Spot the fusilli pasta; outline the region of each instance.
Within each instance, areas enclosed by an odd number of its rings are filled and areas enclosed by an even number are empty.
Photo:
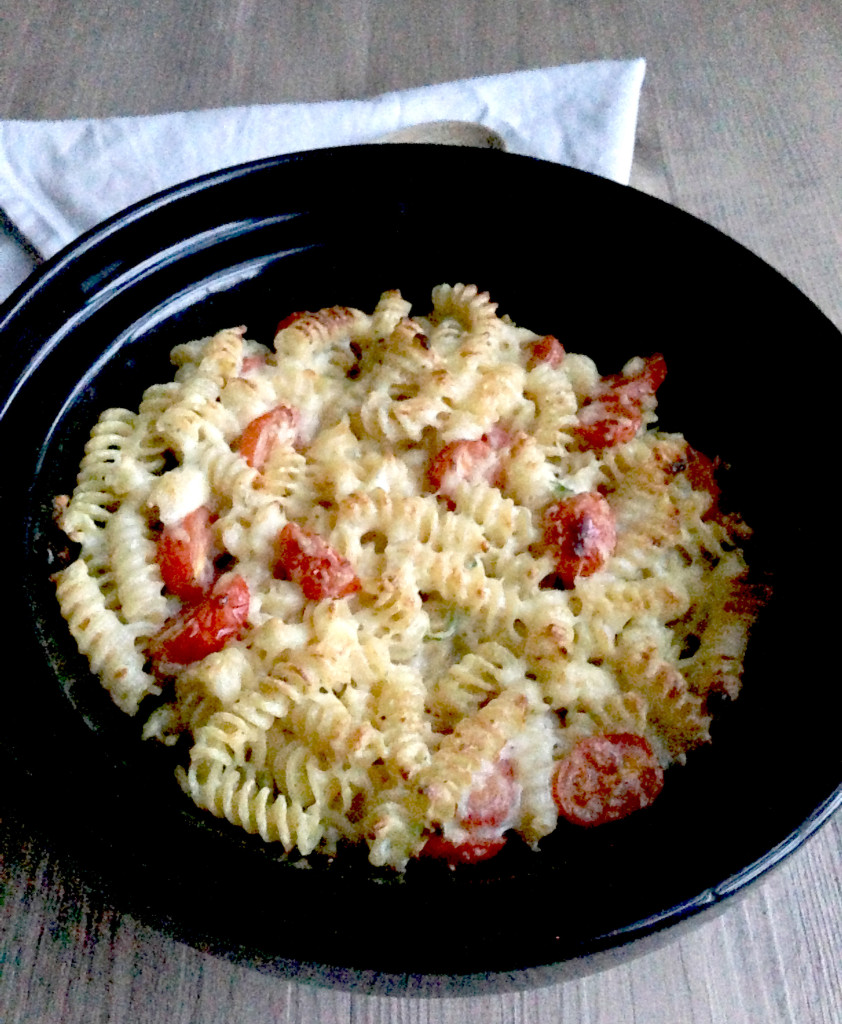
[[[710,694],[738,695],[747,635],[763,596],[749,581],[740,545],[748,530],[737,517],[720,512],[713,464],[678,435],[655,430],[655,393],[667,372],[659,355],[632,359],[621,373],[601,377],[592,359],[497,315],[497,304],[472,284],[436,286],[429,315],[416,317],[399,291],[385,291],[371,314],[342,305],[291,315],[281,322],[270,350],[237,327],[174,348],[175,379],[148,388],[137,412],[109,408],[94,427],[60,522],[80,553],[57,577],[57,597],[74,639],[114,701],[129,715],[149,706],[143,735],[171,745],[187,736],[190,752],[176,776],[196,805],[296,854],[337,853],[343,843],[367,843],[372,864],[401,870],[415,857],[429,854],[459,865],[492,856],[513,833],[535,847],[564,820],[577,825],[599,824],[641,809],[657,796],[667,768],[710,739]]]

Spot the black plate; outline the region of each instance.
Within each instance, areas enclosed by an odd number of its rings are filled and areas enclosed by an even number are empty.
[[[273,970],[387,990],[425,991],[548,980],[590,971],[718,905],[797,846],[842,803],[837,681],[823,665],[836,617],[826,595],[825,499],[831,406],[808,380],[830,368],[841,339],[836,329],[802,294],[757,258],[710,227],[654,199],[582,172],[497,152],[414,146],[348,148],[295,155],[233,168],[164,193],[104,224],[40,269],[1,310],[0,406],[5,467],[0,512],[7,550],[6,673],[2,745],[22,808],[123,906],[194,944]],[[755,527],[751,564],[774,583],[774,596],[751,637],[743,696],[716,722],[714,743],[671,774],[664,795],[644,814],[592,831],[561,825],[536,854],[514,844],[485,865],[451,871],[436,864],[413,864],[402,877],[371,869],[362,854],[304,866],[283,862],[279,850],[194,810],[173,781],[167,752],[138,740],[139,724],[114,710],[76,651],[54,604],[50,499],[71,488],[83,444],[97,412],[108,405],[135,407],[146,385],[169,378],[168,350],[175,344],[239,322],[267,343],[279,318],[294,309],[343,304],[372,308],[382,290],[397,286],[425,313],[433,284],[471,281],[489,292],[514,320],[595,357],[602,373],[616,371],[630,355],[662,350],[670,370],[660,403],[661,424],[732,466],[725,483],[731,504]]]

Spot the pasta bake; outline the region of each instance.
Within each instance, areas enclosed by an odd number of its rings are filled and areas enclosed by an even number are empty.
[[[721,508],[714,463],[679,435],[656,429],[656,394],[668,371],[661,355],[634,356],[619,373],[605,374],[564,340],[517,326],[475,285],[436,286],[429,313],[416,316],[399,291],[385,291],[371,312],[340,306],[286,316],[268,349],[239,326],[173,348],[174,380],[148,387],[137,411],[108,408],[93,429],[73,492],[61,501],[60,524],[79,553],[56,577],[61,611],[80,650],[118,707],[143,719],[143,736],[184,751],[176,778],[196,805],[297,855],[337,854],[345,843],[366,843],[371,864],[402,870],[417,856],[465,865],[493,857],[508,840],[537,846],[557,828],[605,826],[651,805],[664,785],[664,771],[710,740],[711,695],[737,696],[747,635],[758,604],[741,549],[748,528]]]

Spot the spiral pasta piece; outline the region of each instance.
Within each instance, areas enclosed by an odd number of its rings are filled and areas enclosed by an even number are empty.
[[[529,372],[525,384],[525,392],[532,402],[535,410],[531,429],[532,435],[539,446],[556,458],[565,456],[574,443],[574,432],[577,421],[576,415],[578,408],[577,399],[567,375],[558,373],[546,364],[541,364]]]
[[[370,852],[369,859],[374,866],[380,867],[387,866],[402,870],[411,858],[418,855],[423,847],[424,813],[426,802],[413,791],[399,790],[396,794],[386,793],[377,801],[365,823]]]
[[[506,743],[514,737],[525,722],[529,706],[528,698],[520,691],[506,690],[488,702],[476,713],[460,721],[453,731],[445,736],[430,762],[416,777],[416,783],[429,802],[427,817],[429,821],[442,823],[451,820],[456,816],[459,803],[471,789],[475,775],[499,756]]]
[[[207,480],[213,493],[226,503],[248,508],[261,501],[267,501],[271,499],[267,493],[260,491],[257,486],[260,474],[246,460],[218,438],[197,440],[194,458],[196,464]]]
[[[408,317],[411,310],[411,303],[404,299],[399,290],[393,289],[382,293],[372,314],[371,331],[375,337],[381,339],[389,337],[400,322]]]
[[[164,584],[156,558],[156,545],[145,517],[130,506],[122,505],[109,520],[106,527],[106,541],[122,616],[126,622],[136,625],[139,635],[149,636],[159,630],[169,614],[169,605],[163,593]]]
[[[157,428],[158,419],[176,400],[181,391],[180,386],[174,382],[152,386],[145,391],[139,407],[135,427],[126,451],[126,456],[133,459],[141,475],[141,480],[137,481],[136,486],[150,486],[149,476],[154,477],[166,468],[166,453],[169,447],[169,442]]]
[[[471,349],[479,341],[491,347],[502,332],[502,325],[497,316],[497,303],[493,302],[487,292],[482,292],[473,284],[459,284],[452,285],[440,285],[433,289],[432,295],[435,319],[454,318],[462,327],[466,336],[463,340],[463,349]]]
[[[380,735],[370,722],[356,720],[342,701],[333,692],[323,693],[316,692],[309,694],[298,694],[293,698],[288,720],[289,728],[304,740],[311,749],[323,751],[333,759],[346,760],[356,763],[371,762],[385,754],[385,746]]]
[[[539,535],[533,523],[532,517],[527,509],[518,505],[511,499],[503,496],[497,488],[480,483],[470,486],[462,482],[452,496],[456,511],[481,527],[484,538],[498,548],[516,548],[522,550],[537,540]]]
[[[359,407],[358,420],[366,434],[380,442],[393,443],[405,441],[420,441],[424,431],[435,427],[441,417],[449,414],[449,408],[442,398],[422,392],[413,396],[405,396],[402,392],[393,398],[386,391],[371,391]]]
[[[703,699],[691,692],[681,672],[659,655],[656,641],[644,635],[636,637],[624,637],[618,645],[617,658],[618,671],[625,684],[647,704],[647,720],[656,728],[672,758],[682,761],[690,749],[710,740],[709,727],[712,718],[706,713]]]
[[[506,647],[493,641],[488,641],[479,645],[475,652],[468,653],[431,686],[428,702],[436,716],[452,725],[474,714],[487,702],[497,696],[505,689],[518,683],[523,677],[521,660]]]
[[[306,807],[302,802],[281,794],[275,794],[268,785],[259,785],[253,775],[244,772],[234,765],[223,763],[215,757],[212,748],[197,746],[191,753],[191,762],[188,770],[178,774],[182,787],[198,807],[205,809],[252,834],[259,834],[265,842],[280,842],[288,853],[297,848],[304,857],[315,850],[323,836],[324,828],[321,818],[321,807],[315,802]]]
[[[345,376],[357,360],[352,345],[356,338],[364,335],[371,325],[371,318],[359,309],[342,306],[334,306],[317,311],[292,314],[280,327],[274,339],[274,345],[281,363],[287,360],[293,363],[324,374]]]
[[[420,674],[409,666],[394,665],[390,667],[376,688],[374,714],[383,739],[385,765],[400,778],[409,781],[430,763],[433,732],[426,710],[427,700],[427,688]]]
[[[58,574],[56,590],[59,606],[80,651],[88,659],[92,673],[99,676],[103,686],[120,709],[131,715],[136,713],[143,697],[161,692],[153,676],[144,671],[145,658],[135,645],[136,630],[120,620],[116,613],[106,607],[101,592],[89,574],[84,560],[78,559]]]
[[[373,602],[361,608],[359,612],[361,631],[364,635],[387,643],[391,662],[402,663],[411,659],[418,651],[428,631],[429,621],[423,610],[423,599],[414,587],[409,584],[406,578],[410,574],[382,574]]]
[[[135,414],[125,409],[113,408],[102,413],[86,445],[75,488],[61,519],[62,528],[72,540],[82,543],[96,543],[96,534],[112,514],[122,488],[119,482],[119,471],[125,451],[133,434],[136,418]]]
[[[385,390],[393,400],[402,401],[428,390],[432,386],[431,373],[445,369],[443,361],[431,346],[422,326],[416,321],[408,317],[402,317],[395,324],[383,346],[370,354],[369,358],[362,365],[360,375],[366,387],[372,390]],[[369,370],[367,363],[372,364]]]

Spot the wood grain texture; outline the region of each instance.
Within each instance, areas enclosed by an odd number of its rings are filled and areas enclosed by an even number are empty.
[[[692,212],[737,238],[791,279],[842,328],[842,7],[837,0],[718,0],[705,4],[657,0],[520,0],[492,5],[482,0],[362,0],[292,3],[281,0],[149,0],[144,5],[105,0],[0,0],[0,117],[32,118],[123,115],[226,105],[351,98],[457,78],[591,59],[644,56],[647,60],[632,185]],[[802,849],[717,917],[663,949],[591,977],[532,991],[468,998],[404,999],[323,989],[270,976],[186,947],[113,908],[12,817],[0,826],[4,902],[0,912],[0,1020],[5,1024],[258,1022],[364,1024],[555,1022],[681,1024],[837,1024],[842,1018],[842,820],[838,815]],[[756,339],[760,353],[770,339]]]
[[[298,1024],[323,1020],[338,1024],[402,1024],[417,1021],[468,1024],[574,1021],[609,1024],[627,1020],[655,1024],[741,1022],[838,1024],[842,995],[838,956],[842,944],[838,853],[842,840],[842,824],[838,818],[750,893],[720,914],[665,948],[590,977],[529,991],[482,996],[427,999],[364,995],[287,981],[212,957],[171,940],[111,908],[63,870],[56,859],[28,842],[6,862],[0,1021],[63,1024],[128,1021],[153,1024],[245,1020]],[[7,834],[6,845],[16,850],[18,839]]]

